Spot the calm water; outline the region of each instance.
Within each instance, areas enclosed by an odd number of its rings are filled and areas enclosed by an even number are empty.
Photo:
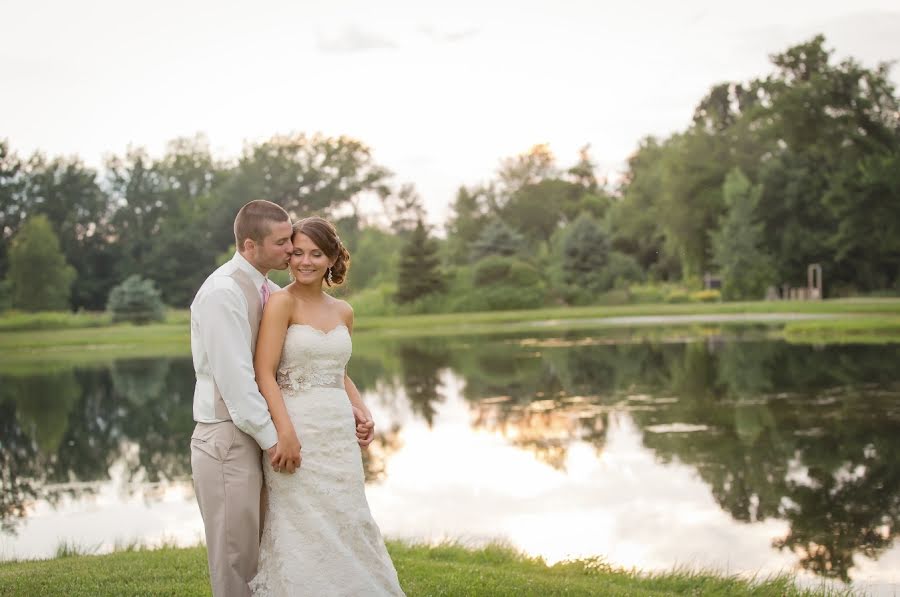
[[[732,572],[797,571],[805,582],[849,581],[878,595],[900,592],[900,547],[896,544],[900,509],[900,346],[799,347],[773,341],[731,337],[692,342],[623,342],[597,336],[556,335],[465,339],[357,342],[349,371],[374,411],[380,435],[365,458],[370,505],[386,536],[422,540],[460,539],[472,543],[500,539],[552,561],[574,556],[604,555],[615,564],[660,570],[687,563]],[[0,559],[49,556],[63,540],[104,551],[131,541],[193,544],[202,538],[202,526],[190,483],[189,450],[193,374],[189,358],[118,361],[99,367],[38,366],[0,376],[0,470],[2,477]]]

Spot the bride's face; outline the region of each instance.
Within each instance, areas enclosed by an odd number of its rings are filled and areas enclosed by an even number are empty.
[[[301,284],[311,284],[320,283],[326,274],[327,268],[333,265],[333,260],[326,255],[308,236],[302,233],[296,233],[293,237],[293,251],[290,262],[291,273],[296,281]]]

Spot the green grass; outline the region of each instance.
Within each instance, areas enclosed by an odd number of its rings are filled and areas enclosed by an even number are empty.
[[[656,596],[675,595],[734,596],[775,596],[840,595],[848,592],[799,589],[789,576],[749,580],[713,572],[682,569],[669,572],[648,574],[614,568],[597,558],[563,562],[548,567],[542,559],[527,557],[507,547],[494,545],[474,550],[453,544],[430,547],[391,542],[388,547],[407,596],[486,596],[495,597],[610,595]],[[166,547],[154,550],[132,549],[102,556],[69,554],[65,557],[49,560],[0,563],[0,595],[63,595],[70,597],[113,595],[158,595],[203,596],[210,595],[205,547],[179,549]]]
[[[900,317],[872,317],[864,316],[850,319],[842,319],[826,321],[805,321],[791,322],[786,325],[783,332],[784,338],[793,343],[826,344],[855,343],[878,344],[900,341]]]
[[[51,362],[57,359],[75,363],[84,362],[94,362],[123,357],[160,356],[177,356],[190,354],[190,340],[189,325],[170,323],[139,326],[121,324],[89,328],[8,332],[0,333],[0,359],[10,363],[34,360],[36,358]]]
[[[0,315],[0,332],[44,330],[79,329],[112,326],[112,316],[106,312],[38,312],[34,313],[15,311],[8,311]],[[169,309],[166,314],[165,324],[188,324],[190,315],[189,311],[185,309]]]
[[[111,322],[111,317],[106,313],[84,312],[75,313],[65,312],[43,312],[31,313],[12,311],[0,315],[0,332],[48,329],[75,329],[108,326]]]

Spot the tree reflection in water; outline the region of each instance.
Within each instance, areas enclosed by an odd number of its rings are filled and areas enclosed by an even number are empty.
[[[54,504],[63,496],[79,497],[96,492],[96,481],[108,481],[112,463],[122,460],[127,444],[139,445],[138,461],[126,463],[127,478],[149,481],[182,478],[189,473],[189,456],[186,448],[191,426],[193,371],[189,360],[173,368],[168,358],[118,362],[108,368],[102,368],[23,371],[2,374],[0,381],[0,453],[2,457],[2,522],[4,531],[13,532],[17,522],[38,498]]]
[[[621,343],[574,334],[549,337],[359,341],[350,371],[360,390],[379,393],[387,410],[398,415],[378,429],[375,442],[363,456],[367,481],[376,482],[389,475],[389,459],[402,448],[402,423],[412,415],[433,426],[447,390],[440,381],[448,368],[465,383],[461,392],[471,406],[471,426],[500,434],[556,469],[564,470],[570,446],[587,441],[599,454],[605,447],[610,411],[627,410],[643,433],[643,443],[663,463],[677,461],[694,467],[720,507],[738,521],[785,520],[790,530],[773,547],[795,553],[801,566],[821,576],[847,580],[857,554],[876,559],[896,539],[900,514],[900,467],[893,456],[900,451],[900,347],[845,346],[818,349],[775,342],[706,341],[683,343]],[[4,530],[11,531],[33,502],[92,492],[91,486],[71,482],[108,480],[112,463],[125,463],[126,479],[137,483],[190,478],[188,441],[192,425],[193,372],[190,359],[119,360],[107,367],[24,370],[0,374],[0,517]],[[403,401],[389,402],[402,393],[408,398],[409,412],[397,413]],[[140,446],[135,457],[124,458],[133,445]]]
[[[769,518],[786,520],[791,530],[773,546],[795,552],[802,567],[821,576],[848,580],[855,553],[873,558],[890,546],[897,535],[900,495],[900,470],[888,455],[900,449],[900,387],[894,365],[898,351],[863,347],[828,348],[821,350],[770,343],[738,343],[721,346],[688,345],[671,361],[672,385],[669,389],[679,401],[651,411],[633,413],[641,427],[684,422],[709,427],[710,433],[645,433],[643,441],[665,461],[675,458],[695,467],[721,507],[739,521],[752,522]]]
[[[774,547],[794,551],[801,567],[821,576],[848,581],[855,554],[876,558],[897,538],[900,509],[900,468],[890,455],[900,451],[900,373],[896,368],[900,349],[862,346],[815,348],[772,342],[695,342],[683,344],[615,344],[554,338],[523,341],[521,351],[498,350],[497,344],[475,347],[450,365],[466,380],[465,396],[473,402],[474,426],[500,432],[555,468],[562,468],[572,442],[588,440],[602,451],[608,409],[627,409],[644,433],[644,443],[663,463],[678,461],[695,467],[715,499],[735,520],[751,523],[768,519],[786,520],[790,529],[786,536],[774,541]],[[706,430],[690,433],[671,431],[680,429]]]
[[[387,463],[390,459],[402,446],[400,435],[401,428],[400,424],[394,424],[386,431],[376,431],[375,438],[366,450],[361,450],[366,483],[377,483],[385,480],[387,476]]]

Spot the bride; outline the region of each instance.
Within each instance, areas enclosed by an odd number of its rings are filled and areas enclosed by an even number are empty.
[[[323,282],[329,286],[342,283],[349,265],[349,256],[331,223],[313,216],[294,223],[292,240],[294,249],[289,266],[293,282],[269,298],[262,317],[254,360],[257,382],[266,401],[278,433],[278,446],[300,446],[301,461],[294,474],[294,462],[276,457],[274,463],[264,458],[264,476],[268,497],[261,540],[258,573],[249,585],[254,595],[280,597],[306,595],[315,596],[404,595],[379,530],[370,513],[364,490],[364,474],[359,446],[368,446],[374,434],[370,413],[344,368],[351,355],[352,307],[322,291]]]

